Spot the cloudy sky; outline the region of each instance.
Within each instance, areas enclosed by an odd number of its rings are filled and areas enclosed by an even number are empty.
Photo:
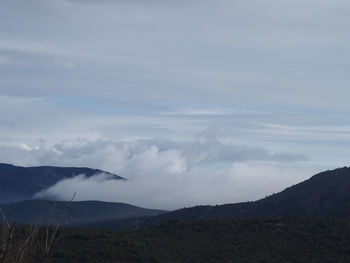
[[[77,191],[77,198],[128,202],[144,206],[170,209],[199,204],[217,204],[258,199],[305,179],[317,172],[347,165],[350,154],[350,96],[348,71],[350,67],[350,2],[343,0],[326,1],[322,0],[248,0],[244,1],[222,0],[149,0],[145,1],[137,0],[0,0],[0,162],[28,166],[47,165],[70,166],[85,166],[107,170],[129,179],[127,184],[112,183],[101,175],[86,181],[83,176],[58,185],[46,192],[63,199]]]

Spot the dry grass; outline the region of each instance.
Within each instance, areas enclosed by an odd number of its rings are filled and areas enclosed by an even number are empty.
[[[0,263],[21,263],[30,262],[32,257],[39,254],[42,262],[46,263],[50,262],[50,254],[54,246],[62,236],[62,225],[65,219],[75,197],[76,193],[74,193],[73,197],[66,207],[61,216],[54,224],[47,224],[49,218],[56,204],[52,206],[46,217],[42,219],[40,223],[30,226],[24,230],[25,234],[21,235],[16,234],[15,222],[9,222],[5,214],[0,207],[0,211],[2,222],[0,225]]]

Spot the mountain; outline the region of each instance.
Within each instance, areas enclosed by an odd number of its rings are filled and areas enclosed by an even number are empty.
[[[307,217],[329,217],[350,218],[350,167],[344,167],[314,175],[310,179],[290,187],[280,192],[254,202],[248,202],[211,206],[199,206],[182,209],[166,213],[164,211],[144,209],[125,204],[88,201],[90,202],[74,202],[66,220],[69,225],[83,226],[91,228],[103,227],[117,230],[123,228],[133,226],[144,226],[156,224],[172,220],[191,221],[205,219],[230,218],[261,218],[285,216],[286,214]],[[69,178],[82,173],[88,177],[104,171],[82,168],[38,167],[26,168],[0,164],[0,192],[2,203],[17,194],[16,198],[32,199],[33,194],[54,184],[64,178]],[[3,208],[10,219],[23,223],[32,223],[44,217],[51,206],[53,202],[47,201],[31,200],[14,204],[4,205]],[[52,213],[56,217],[61,214],[67,203],[58,202]],[[116,175],[110,174],[119,180],[126,180]]]
[[[165,212],[161,210],[146,209],[123,203],[119,203],[95,201],[65,202],[60,202],[41,200],[30,200],[21,202],[2,205],[1,207],[8,220],[17,224],[23,225],[28,224],[40,224],[55,223],[61,220],[62,216],[66,210],[68,211],[62,222],[65,225],[93,228],[99,226],[103,227],[104,226],[103,222],[109,221],[113,221],[114,225],[114,229],[120,229],[135,223],[142,218],[161,214]]]
[[[290,187],[279,193],[267,197],[254,202],[247,202],[214,206],[198,206],[190,208],[186,208],[167,213],[148,220],[145,224],[154,224],[176,219],[184,221],[219,218],[261,218],[283,216],[288,214],[292,215],[308,217],[331,217],[350,218],[350,167],[343,167],[331,171],[327,171],[314,175],[309,179],[296,185]]]
[[[32,199],[34,194],[55,184],[59,181],[65,178],[71,178],[78,175],[83,174],[88,177],[101,173],[104,173],[111,176],[117,180],[126,180],[126,179],[114,174],[109,173],[98,169],[83,168],[63,167],[46,166],[36,167],[22,167],[0,163],[0,204],[9,203]]]

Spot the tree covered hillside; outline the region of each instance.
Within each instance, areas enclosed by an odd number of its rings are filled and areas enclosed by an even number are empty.
[[[100,230],[65,229],[63,238],[57,245],[51,256],[52,262],[176,262],[223,262],[246,263],[327,263],[350,263],[350,221],[329,219],[307,219],[291,217],[285,217],[276,219],[230,219],[206,220],[195,222],[187,222],[173,221],[153,227],[116,232]]]

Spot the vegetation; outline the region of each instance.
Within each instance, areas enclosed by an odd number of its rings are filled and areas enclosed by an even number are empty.
[[[66,207],[61,212],[61,216],[54,222],[48,222],[50,216],[55,207],[54,204],[51,208],[46,217],[43,217],[40,223],[25,227],[15,228],[16,222],[10,222],[1,208],[0,209],[1,218],[0,229],[0,263],[14,263],[37,262],[43,262],[45,263],[50,262],[50,254],[54,246],[61,237],[63,222],[71,206],[76,194],[75,192],[71,200],[72,201],[66,203]]]
[[[50,262],[50,254],[52,249],[61,236],[61,221],[53,225],[44,227],[39,225],[34,225],[29,227],[15,228],[15,222],[12,223],[8,222],[2,210],[0,210],[3,219],[0,225],[0,263],[23,263],[28,262],[34,259],[40,259],[40,262]]]
[[[284,217],[275,219],[227,219],[205,220],[194,222],[182,222],[175,220],[156,226],[146,228],[126,230],[119,232],[114,232],[106,230],[88,230],[68,228],[64,229],[64,235],[60,241],[50,253],[50,262],[180,262],[203,262],[268,263],[300,263],[304,262],[311,263],[333,263],[350,262],[350,221],[337,219],[310,219],[291,217]],[[40,254],[37,250],[30,262],[40,262]],[[18,227],[17,231],[24,231]]]

